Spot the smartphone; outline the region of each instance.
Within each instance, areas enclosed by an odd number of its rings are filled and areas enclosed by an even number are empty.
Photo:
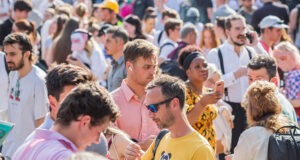
[[[253,41],[253,37],[252,34],[248,32],[247,34],[246,32],[246,37],[249,41],[251,45]]]
[[[215,87],[214,92],[217,92],[221,94],[222,96],[224,93],[224,82],[225,81],[221,80],[215,83]]]

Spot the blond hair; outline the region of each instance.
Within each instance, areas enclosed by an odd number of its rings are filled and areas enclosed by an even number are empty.
[[[291,43],[287,41],[283,41],[285,42],[281,42],[274,47],[274,51],[275,50],[285,51],[286,55],[287,53],[288,55],[293,57],[293,60],[294,58],[297,64],[300,64],[300,59],[299,50]]]

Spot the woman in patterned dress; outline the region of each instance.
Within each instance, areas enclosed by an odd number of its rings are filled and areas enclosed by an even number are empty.
[[[182,50],[179,59],[179,63],[186,72],[188,79],[186,83],[187,88],[186,89],[186,111],[188,119],[193,128],[199,132],[203,136],[208,140],[213,149],[215,149],[216,143],[216,136],[215,129],[213,125],[213,120],[216,118],[218,111],[215,104],[221,97],[220,93],[215,93],[203,94],[202,89],[203,89],[203,85],[206,80],[208,76],[208,65],[204,57],[199,48],[192,46],[188,46]]]

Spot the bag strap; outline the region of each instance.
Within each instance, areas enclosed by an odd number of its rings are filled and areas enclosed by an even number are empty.
[[[156,138],[155,141],[155,145],[152,151],[152,156],[153,154],[152,160],[154,160],[156,152],[157,149],[159,144],[162,139],[169,131],[167,129],[163,129],[163,131],[162,129]]]
[[[4,56],[4,62],[7,75],[9,75],[10,69],[9,71],[8,66],[6,60],[6,56]]]
[[[164,30],[163,30],[159,33],[158,37],[158,41],[157,42],[159,43],[157,43],[159,47],[159,44],[161,40]]]
[[[170,45],[174,47],[175,45],[173,43],[169,42],[165,43],[160,47],[160,54],[162,50],[162,49],[166,46]]]

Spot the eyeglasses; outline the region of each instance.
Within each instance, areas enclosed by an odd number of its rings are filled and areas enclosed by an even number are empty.
[[[155,104],[151,104],[146,106],[148,110],[154,113],[158,112],[159,109],[158,106],[163,104],[168,103],[175,98],[177,97],[173,97],[168,99],[167,99],[161,102]]]

